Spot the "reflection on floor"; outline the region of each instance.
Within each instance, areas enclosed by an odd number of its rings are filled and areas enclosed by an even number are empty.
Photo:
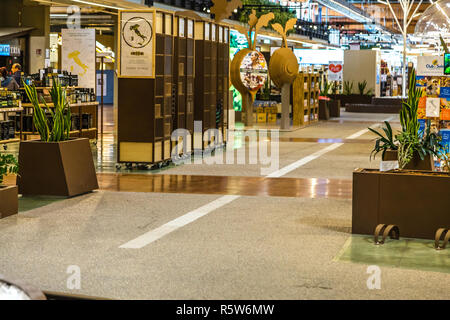
[[[101,190],[111,191],[134,192],[186,193],[197,194],[211,194],[234,195],[291,197],[326,198],[332,198],[351,199],[351,191],[352,185],[351,181],[346,180],[312,179],[279,178],[249,177],[182,175],[151,175],[151,176],[140,174],[98,174],[99,184]]]
[[[354,235],[349,238],[341,252],[337,256],[335,260],[340,261],[359,263],[370,265],[374,265],[413,269],[428,271],[450,273],[450,250],[434,250],[434,240],[412,239],[407,239],[395,240],[389,239],[382,245],[375,245],[372,237]]]

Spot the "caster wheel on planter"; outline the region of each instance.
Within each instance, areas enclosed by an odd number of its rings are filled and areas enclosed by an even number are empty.
[[[6,150],[8,149],[7,145],[3,145],[3,149]]]

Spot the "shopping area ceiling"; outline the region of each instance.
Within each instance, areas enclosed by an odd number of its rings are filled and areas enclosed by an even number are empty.
[[[56,6],[63,5],[67,6],[70,5],[74,5],[82,7],[86,6],[93,7],[99,9],[103,9],[107,10],[109,9],[113,10],[128,9],[144,9],[148,7],[146,6],[135,2],[123,0],[31,0],[43,4]]]
[[[358,42],[365,45],[377,45],[383,48],[388,48],[402,43],[392,15],[387,6],[375,0],[296,0],[292,1],[278,0],[269,1],[291,8],[300,5],[319,5],[327,8],[327,19],[326,23],[339,32],[343,44]],[[65,24],[64,10],[70,5],[75,5],[82,8],[82,25],[102,29],[106,32],[113,32],[114,19],[110,14],[115,14],[118,9],[140,9],[147,8],[144,1],[136,0],[31,0],[43,4],[52,5],[52,24],[57,26]],[[439,3],[444,2],[442,9],[447,10],[449,0],[440,0],[437,4],[432,0],[423,0],[413,19],[409,33],[413,35],[417,20],[423,16],[419,29],[426,33],[434,25],[437,30],[444,24],[449,31],[448,17],[443,18],[442,14],[438,15]],[[398,0],[392,0],[391,3],[401,22],[400,7]],[[412,37],[408,40],[412,43],[423,43],[423,33],[420,37]],[[201,2],[205,5],[212,5],[210,0],[195,0]],[[431,18],[439,17],[440,21],[428,22]],[[421,14],[429,9],[431,10],[425,16]],[[160,3],[169,3],[163,0]],[[178,1],[168,1],[176,3]]]

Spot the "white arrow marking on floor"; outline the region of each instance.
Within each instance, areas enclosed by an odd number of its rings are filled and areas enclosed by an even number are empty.
[[[172,232],[206,215],[215,210],[224,206],[241,197],[238,195],[225,195],[205,205],[187,213],[163,225],[140,236],[120,246],[119,248],[136,249],[142,248]],[[344,144],[342,143],[334,143],[322,149],[293,163],[274,172],[266,176],[273,178],[280,177],[308,163],[329,152],[338,148]],[[354,139],[368,132],[368,129],[363,129],[347,137],[346,139]],[[376,124],[370,127],[373,128],[380,126],[380,124]],[[392,117],[385,120],[389,121]]]

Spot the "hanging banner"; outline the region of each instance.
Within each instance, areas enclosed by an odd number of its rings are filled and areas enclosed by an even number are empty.
[[[342,81],[343,71],[343,66],[342,61],[330,61],[328,68],[328,81]]]
[[[417,76],[443,76],[444,74],[444,60],[443,56],[420,56],[418,57],[417,58]]]
[[[155,74],[155,47],[154,43],[155,39],[155,10],[150,10],[146,11],[121,11],[119,15],[120,25],[119,77],[130,78],[154,78]]]
[[[96,46],[95,29],[61,29],[62,41],[62,70],[78,75],[78,86],[84,88],[96,88]]]

